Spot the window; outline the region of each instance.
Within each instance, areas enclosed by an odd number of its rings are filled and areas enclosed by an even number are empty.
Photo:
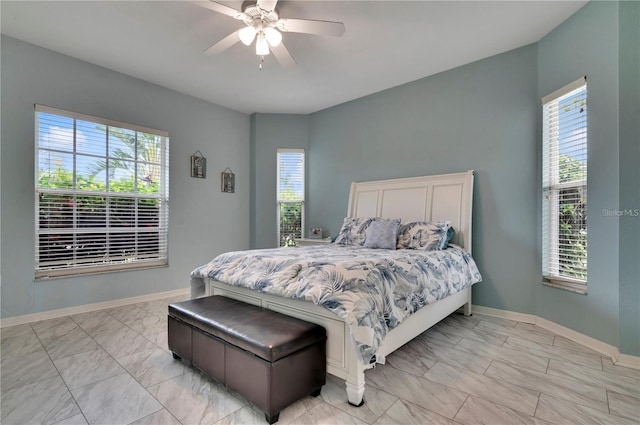
[[[587,275],[587,88],[586,76],[543,98],[543,220],[543,275],[546,284],[560,287],[582,293],[586,293]]]
[[[66,276],[163,265],[167,265],[168,207],[168,168],[169,138],[167,133],[42,106],[36,104],[36,153],[35,204],[36,213],[35,268],[36,278]]]
[[[277,172],[278,236],[279,246],[283,246],[294,245],[294,238],[301,238],[303,234],[305,190],[305,163],[304,150],[300,149],[278,149],[277,154]]]

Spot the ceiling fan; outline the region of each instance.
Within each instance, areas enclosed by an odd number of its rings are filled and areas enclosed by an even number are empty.
[[[191,1],[196,5],[231,17],[244,22],[246,26],[232,33],[207,49],[204,54],[215,55],[220,53],[234,45],[239,41],[248,46],[255,40],[256,54],[264,60],[264,56],[272,52],[280,64],[286,68],[296,67],[296,62],[282,42],[282,32],[290,32],[341,37],[345,30],[344,24],[340,22],[300,19],[280,18],[276,10],[277,0],[257,0],[257,2],[245,1],[241,11],[213,1]]]

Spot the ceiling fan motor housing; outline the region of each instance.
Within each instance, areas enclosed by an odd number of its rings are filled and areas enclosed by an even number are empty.
[[[257,4],[253,3],[254,4],[247,4],[246,7],[243,3],[243,11],[246,16],[245,23],[252,26],[257,27],[261,24],[264,28],[269,27],[276,27],[279,16],[275,10],[270,11],[266,11],[260,8]]]

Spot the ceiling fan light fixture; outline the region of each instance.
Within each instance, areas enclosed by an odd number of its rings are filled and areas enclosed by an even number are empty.
[[[255,28],[251,26],[247,26],[247,27],[241,29],[238,33],[240,40],[244,45],[249,46],[253,41],[256,35],[256,30]]]
[[[267,27],[264,32],[266,39],[271,46],[273,47],[277,47],[281,43],[282,39],[282,34],[276,29],[272,27]]]
[[[257,37],[256,46],[256,54],[260,56],[268,55],[270,52],[268,43],[265,37],[264,33],[260,32]]]
[[[285,68],[294,68],[297,64],[283,43],[282,32],[287,32],[340,37],[346,31],[342,22],[305,19],[281,18],[275,8],[280,0],[248,0],[242,3],[242,12],[220,3],[216,0],[202,1],[191,0],[191,2],[203,8],[235,18],[243,23],[244,27],[240,28],[206,49],[204,53],[210,56],[219,54],[239,42],[247,46],[256,41],[255,51],[257,55],[261,57],[261,66],[265,55],[272,53],[277,61]]]

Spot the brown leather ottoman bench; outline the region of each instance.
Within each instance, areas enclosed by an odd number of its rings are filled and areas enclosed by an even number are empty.
[[[271,424],[277,421],[281,410],[307,395],[318,396],[326,380],[326,331],[323,327],[256,306],[222,296],[211,296],[170,304],[168,308],[168,345],[175,358],[180,358],[199,369],[207,376],[225,385],[230,389],[237,392],[264,412],[266,420]]]

